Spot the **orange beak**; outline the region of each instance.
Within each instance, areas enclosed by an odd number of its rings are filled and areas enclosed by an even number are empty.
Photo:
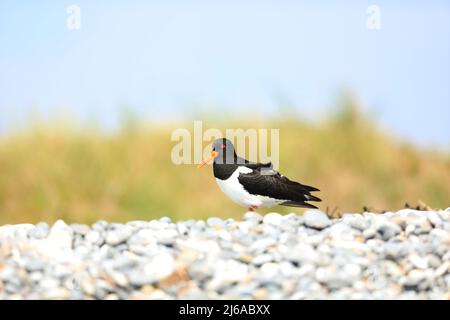
[[[218,152],[214,151],[212,151],[211,154],[211,156],[205,159],[203,159],[197,167],[197,168],[201,168],[207,164],[209,162],[218,156]]]

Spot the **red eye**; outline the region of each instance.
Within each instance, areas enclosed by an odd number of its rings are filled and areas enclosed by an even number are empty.
[[[223,143],[221,146],[221,149],[225,149],[225,145]]]

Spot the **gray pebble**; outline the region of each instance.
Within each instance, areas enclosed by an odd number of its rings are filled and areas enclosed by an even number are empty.
[[[407,254],[408,250],[404,243],[397,241],[387,242],[383,247],[384,249],[385,257],[388,259],[397,260]]]
[[[423,281],[426,277],[426,276],[424,272],[420,270],[415,269],[415,270],[410,271],[406,278],[404,282],[404,286],[411,289],[418,286],[422,280]]]
[[[363,231],[363,235],[366,240],[371,239],[375,237],[377,233],[375,229],[371,228],[369,228]]]
[[[433,211],[429,211],[428,213],[427,211],[427,217],[431,224],[435,227],[439,227],[441,225],[442,221],[442,220],[437,212]]]
[[[132,234],[132,229],[126,226],[124,226],[116,229],[110,230],[106,233],[106,235],[105,239],[106,243],[112,246],[115,246],[126,241]]]
[[[385,224],[380,226],[377,230],[381,237],[384,241],[388,241],[390,239],[394,237],[401,232],[401,228],[397,225],[392,223],[387,223]]]
[[[129,271],[127,281],[133,286],[142,287],[142,286],[151,284],[155,283],[157,279],[152,275],[146,273],[141,270],[136,271],[130,272]]]
[[[103,220],[100,220],[98,221],[92,225],[92,229],[98,231],[103,231],[107,228],[108,224],[109,223]]]
[[[166,223],[168,224],[172,222],[171,218],[166,216],[164,217],[162,217],[158,220],[161,222]]]
[[[321,230],[331,225],[331,221],[326,214],[320,211],[316,210],[309,210],[304,213],[304,224],[308,227],[316,229]]]
[[[74,233],[77,234],[84,236],[90,231],[90,227],[84,224],[71,224],[70,226]]]
[[[39,271],[43,270],[45,266],[45,262],[40,258],[35,256],[30,256],[26,258],[25,266],[26,270],[30,272]]]
[[[46,237],[49,233],[49,228],[48,224],[44,222],[40,222],[33,228],[28,232],[28,236],[31,238],[38,239],[42,239]]]
[[[258,223],[262,221],[263,217],[259,214],[258,213],[249,211],[244,214],[244,220],[250,221],[254,221]]]
[[[95,230],[92,230],[88,232],[85,237],[86,241],[93,244],[100,245],[102,244],[104,240],[101,233],[99,231]]]
[[[273,259],[272,255],[268,254],[261,254],[256,256],[252,259],[251,263],[258,266],[268,262],[271,262]]]
[[[283,216],[280,215],[280,214],[273,212],[266,214],[263,218],[263,222],[266,224],[270,224],[275,226],[279,226],[282,222],[283,220]]]
[[[207,225],[211,227],[223,227],[225,224],[223,220],[219,218],[215,217],[211,217],[207,219]]]
[[[351,227],[358,230],[363,231],[371,226],[369,220],[364,217],[364,215],[360,214],[344,214],[342,217],[342,221]]]

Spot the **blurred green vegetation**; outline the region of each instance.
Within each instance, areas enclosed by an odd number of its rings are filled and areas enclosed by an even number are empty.
[[[93,127],[88,129],[55,122],[35,124],[0,138],[0,224],[46,221],[51,222],[61,217],[69,222],[91,223],[99,219],[124,222],[133,219],[150,219],[166,216],[176,219],[205,218],[211,216],[240,218],[246,210],[236,205],[223,194],[216,185],[211,166],[199,171],[195,165],[174,165],[171,161],[171,150],[176,143],[170,140],[172,130],[182,127],[192,130],[192,122],[142,125],[132,117],[126,117],[121,129],[114,133],[106,133]],[[382,210],[397,210],[407,202],[414,204],[421,200],[432,207],[445,208],[450,205],[450,153],[421,149],[398,141],[385,133],[351,101],[346,101],[326,118],[314,123],[293,117],[268,120],[254,119],[250,122],[230,120],[213,121],[205,119],[204,130],[208,127],[227,128],[280,128],[280,171],[292,179],[320,188],[319,196],[324,200],[318,205],[322,210],[338,208],[341,212],[361,212],[363,205]],[[284,213],[304,211],[298,208],[279,207],[258,211],[262,213],[273,211]]]

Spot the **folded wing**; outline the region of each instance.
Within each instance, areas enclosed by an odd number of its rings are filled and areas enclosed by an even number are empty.
[[[265,164],[250,163],[245,165],[254,170],[249,173],[241,173],[238,178],[239,181],[249,193],[268,197],[280,200],[286,200],[280,205],[292,206],[297,207],[318,208],[314,206],[304,201],[321,201],[321,199],[310,194],[314,191],[319,191],[319,189],[290,180],[273,169],[271,163]]]

